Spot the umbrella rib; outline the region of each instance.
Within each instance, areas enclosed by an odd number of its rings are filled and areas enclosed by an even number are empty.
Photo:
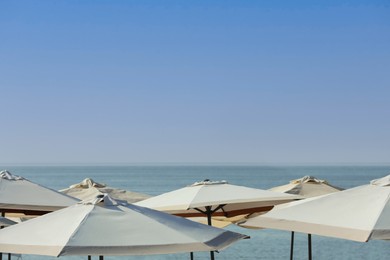
[[[219,210],[219,208],[220,210],[221,208],[225,215],[227,214],[225,210],[222,208],[227,205],[226,204],[222,204],[218,205],[215,209],[211,210],[211,207],[213,206],[206,206],[204,207],[209,207],[210,209],[209,213],[212,214]],[[203,214],[207,215],[208,213],[208,211],[201,210],[200,208],[192,208],[195,210]]]
[[[366,243],[370,238],[371,240],[371,237],[373,234],[375,227],[377,224],[382,213],[384,209],[384,207],[383,207],[378,214],[378,217],[377,215],[376,220],[372,226],[372,229],[368,237],[367,236],[367,240]],[[388,194],[386,200],[387,201],[389,201],[390,199],[390,194]]]
[[[72,234],[67,238],[66,244],[65,242],[64,245],[61,249],[57,256],[58,257],[62,255],[66,246],[68,243],[78,231],[79,230],[81,225],[79,225],[73,230]],[[88,217],[91,213],[91,210],[96,206],[94,205],[93,204],[92,209],[90,209],[88,213],[86,213],[82,219],[81,218],[80,224],[84,222]]]
[[[212,211],[211,213],[213,214],[214,213],[220,209],[222,209],[222,211],[226,214],[225,210],[222,208],[227,205],[226,204],[221,204],[213,210]]]
[[[228,217],[228,213],[223,209],[225,208],[222,208],[227,204],[222,205],[224,206],[220,205],[221,206],[223,206],[221,207],[220,208],[224,214],[225,217]]]
[[[207,215],[207,212],[202,210],[198,208],[194,208],[195,210],[203,214]]]

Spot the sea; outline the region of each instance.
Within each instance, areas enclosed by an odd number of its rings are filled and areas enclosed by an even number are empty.
[[[56,190],[64,189],[87,178],[91,178],[95,181],[113,187],[148,194],[153,196],[184,187],[198,181],[209,179],[214,181],[225,180],[232,184],[262,189],[266,189],[285,184],[294,179],[309,175],[326,180],[331,184],[346,189],[367,184],[373,179],[380,178],[390,174],[390,165],[336,165],[332,166],[294,165],[227,165],[213,164],[209,165],[177,164],[158,165],[149,164],[145,165],[71,165],[64,166],[54,165],[0,165],[0,170],[7,170],[16,175],[22,176],[34,182]],[[215,254],[215,259],[290,259],[290,232],[267,229],[247,229],[230,224],[226,229],[248,235],[250,239],[242,240]],[[364,243],[312,235],[312,253],[313,259],[337,259],[341,260],[352,259],[390,259],[390,241],[371,241]],[[190,259],[189,254],[178,254],[143,256],[105,256],[104,259],[111,260],[137,259],[154,260],[181,259]],[[294,259],[308,259],[307,234],[296,233],[295,238]],[[13,255],[12,259],[41,260],[58,259],[53,257],[28,255]],[[209,259],[209,252],[196,252],[193,259]],[[64,256],[59,259],[69,260],[87,259],[87,256]],[[91,259],[99,259],[97,255]]]

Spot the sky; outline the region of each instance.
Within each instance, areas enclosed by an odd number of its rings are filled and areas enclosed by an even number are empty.
[[[285,1],[189,1],[109,0],[61,1],[0,1],[0,164],[80,164],[196,163],[313,164],[390,164],[390,5],[388,1],[369,0]]]

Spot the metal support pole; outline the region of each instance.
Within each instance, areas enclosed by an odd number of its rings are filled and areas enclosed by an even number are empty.
[[[294,231],[292,231],[291,234],[291,240],[290,255],[290,260],[293,260],[294,244]]]
[[[212,211],[212,206],[206,206],[204,211],[198,208],[193,208],[196,210],[201,213],[206,215],[207,217],[208,225],[211,226],[212,226],[212,214],[220,209],[224,210],[223,209],[223,207],[227,204],[221,204],[213,210]],[[210,259],[213,260],[214,260],[214,251],[210,251]]]
[[[3,210],[1,213],[2,218],[3,217],[5,217],[5,213]],[[3,258],[2,255],[3,257],[2,251],[0,254],[0,260],[4,259]],[[1,229],[4,227],[2,226],[0,228]]]
[[[194,255],[193,252],[190,252],[190,260],[193,260],[194,259]]]
[[[311,234],[308,234],[308,259],[311,260],[312,260],[312,247]]]
[[[104,256],[100,255],[102,256],[99,256],[99,260],[104,260]]]
[[[210,226],[212,226],[212,215],[211,206],[207,206],[205,207],[206,209],[208,224]],[[212,251],[210,251],[210,259],[213,260],[214,260],[214,252]]]

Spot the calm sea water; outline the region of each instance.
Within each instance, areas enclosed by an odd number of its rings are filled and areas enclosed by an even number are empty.
[[[6,169],[14,174],[22,176],[32,181],[56,190],[65,188],[88,177],[110,186],[148,194],[155,195],[174,190],[204,179],[219,180],[226,180],[231,184],[263,189],[285,184],[290,180],[309,175],[328,180],[331,184],[344,188],[349,188],[366,184],[371,180],[385,176],[390,173],[390,166],[248,166],[243,165],[233,166],[210,165],[212,166],[170,165],[161,166],[151,165],[115,166],[14,166],[0,165],[0,169]],[[256,230],[246,229],[231,225],[227,229],[249,235],[251,239],[240,241],[217,254],[215,259],[289,259],[290,241],[290,233],[285,231],[267,230]],[[390,259],[390,241],[371,241],[367,243],[361,243],[312,235],[313,249],[313,259]],[[154,260],[179,259],[189,259],[189,254],[174,254],[176,255],[104,257],[108,260],[139,259]],[[294,259],[307,259],[307,243],[305,234],[296,234]],[[21,259],[58,259],[54,257],[23,255]],[[209,259],[209,253],[195,253],[195,259]],[[86,259],[86,257],[60,257],[60,259]]]

